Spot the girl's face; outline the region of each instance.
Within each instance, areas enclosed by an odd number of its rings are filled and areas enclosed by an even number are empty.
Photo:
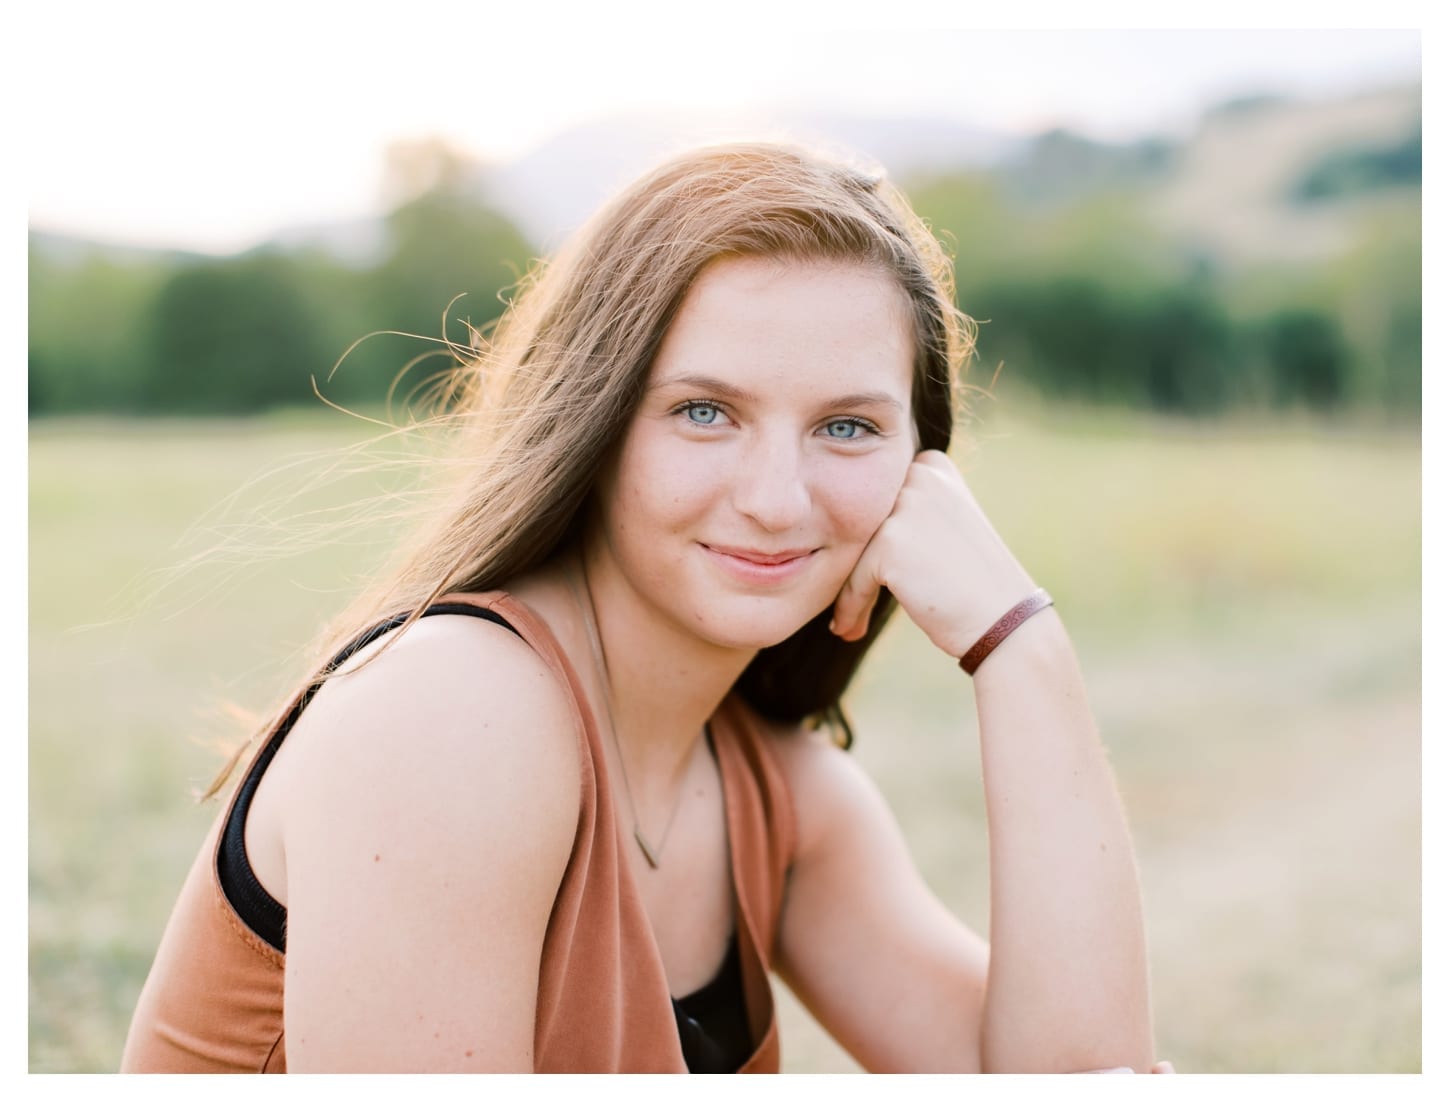
[[[741,257],[715,261],[694,282],[658,352],[642,402],[601,485],[596,567],[616,575],[653,618],[715,645],[756,650],[783,641],[833,602],[868,541],[890,512],[917,449],[910,405],[914,346],[906,296],[888,275],[865,266]]]

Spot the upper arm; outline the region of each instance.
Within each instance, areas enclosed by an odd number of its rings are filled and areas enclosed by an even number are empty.
[[[980,1071],[980,1030],[988,964],[988,944],[946,909],[920,878],[889,807],[870,779],[850,757],[818,735],[800,730],[785,738],[782,755],[797,809],[800,839],[787,886],[782,919],[780,973],[810,1012],[868,1071]]]
[[[540,956],[547,922],[573,842],[579,806],[579,766],[574,713],[565,692],[540,658],[511,633],[477,620],[441,616],[419,621],[375,660],[325,685],[282,747],[291,756],[280,778],[288,912],[285,999],[289,1067],[298,1070],[529,1071],[533,1064],[533,1034]]]

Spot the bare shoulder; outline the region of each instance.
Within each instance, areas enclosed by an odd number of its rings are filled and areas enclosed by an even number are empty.
[[[572,822],[577,805],[578,760],[576,714],[567,690],[542,658],[511,630],[471,616],[436,616],[418,620],[394,638],[384,637],[356,655],[316,693],[283,749],[290,757],[284,772],[286,786],[303,788],[306,798],[286,801],[291,810],[314,802],[323,792],[383,784],[419,795],[432,791],[440,797],[461,787],[473,797],[447,806],[451,816],[466,816],[490,787],[533,794],[561,820]]]
[[[362,652],[319,690],[274,761],[285,860],[287,944],[286,1006],[289,1066],[302,1070],[529,1070],[532,1066],[532,1031],[539,964],[548,919],[572,849],[580,800],[577,717],[570,695],[544,661],[510,631],[478,618],[439,615],[418,621],[388,646]]]
[[[575,711],[567,692],[541,657],[508,629],[473,616],[434,616],[365,647],[316,693],[269,770],[264,792],[278,828],[288,910],[350,868],[363,878],[346,891],[407,896],[436,878],[460,888],[553,896],[570,852],[578,814],[579,768]],[[520,855],[516,868],[480,861],[480,854],[504,851]]]
[[[355,654],[308,704],[285,748],[295,758],[325,757],[333,771],[397,764],[416,774],[487,761],[502,754],[516,765],[535,757],[544,768],[556,757],[574,761],[575,708],[561,682],[528,644],[507,629],[475,616],[429,616]]]

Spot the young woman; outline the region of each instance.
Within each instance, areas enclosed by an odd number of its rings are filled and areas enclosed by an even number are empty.
[[[880,180],[788,147],[743,145],[702,149],[669,162],[620,194],[526,290],[454,396],[456,493],[395,569],[343,619],[325,666],[269,729],[187,880],[140,1001],[122,1062],[127,1070],[774,1071],[780,1060],[768,973],[774,969],[841,1044],[871,1071],[1150,1069],[1152,1046],[1143,926],[1131,843],[1066,632],[1054,608],[994,531],[949,458],[955,371],[970,349],[968,324],[954,309],[947,258],[898,193]],[[841,693],[896,602],[949,660],[974,671],[991,842],[991,949],[929,894],[880,795],[842,747]]]

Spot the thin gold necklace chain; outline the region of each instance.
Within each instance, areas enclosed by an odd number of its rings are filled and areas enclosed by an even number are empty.
[[[579,578],[587,598],[587,604],[579,592],[579,584],[570,578],[570,591],[584,621],[603,697],[605,716],[611,740],[619,760],[632,820],[634,838],[651,869],[659,868],[665,845],[683,800],[684,783],[680,782],[669,818],[657,845],[652,845],[644,835],[633,796],[626,763],[618,738],[612,713],[611,692],[595,613],[593,597],[583,567],[581,554],[579,566]]]

